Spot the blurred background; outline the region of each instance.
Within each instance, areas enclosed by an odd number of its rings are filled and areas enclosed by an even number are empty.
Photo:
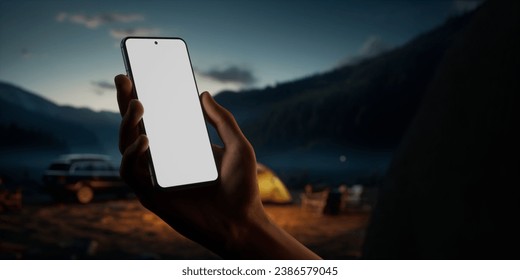
[[[130,193],[101,195],[99,191],[119,184],[117,174],[120,157],[117,145],[119,121],[113,76],[125,72],[119,45],[124,36],[150,36],[183,37],[187,42],[199,90],[211,92],[219,103],[230,110],[253,145],[260,163],[259,177],[268,172],[263,201],[273,203],[266,210],[288,231],[323,256],[330,258],[356,258],[360,256],[364,233],[377,192],[391,159],[419,108],[420,103],[446,51],[460,36],[482,1],[459,0],[447,1],[82,1],[2,1],[0,5],[0,183],[4,203],[0,215],[0,256],[6,258],[215,258],[213,254],[184,239],[139,205]],[[68,188],[69,193],[57,193],[55,187]],[[215,131],[211,130],[212,139],[217,142]]]

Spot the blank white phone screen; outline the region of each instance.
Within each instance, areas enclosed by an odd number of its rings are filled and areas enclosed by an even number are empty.
[[[175,38],[127,38],[125,41],[128,69],[133,79],[137,97],[142,102],[144,109],[143,122],[149,142],[149,146],[156,183],[163,188],[211,181],[217,180],[218,175],[208,134],[186,45],[183,40]]]

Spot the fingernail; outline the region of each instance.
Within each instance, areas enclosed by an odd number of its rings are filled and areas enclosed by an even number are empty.
[[[114,82],[117,87],[119,84],[119,82],[121,74],[117,75],[114,77]]]

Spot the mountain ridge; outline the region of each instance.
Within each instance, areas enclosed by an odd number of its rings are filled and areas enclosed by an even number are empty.
[[[445,23],[434,29],[419,35],[408,43],[353,65],[347,65],[327,72],[280,84],[275,87],[237,92],[226,92],[216,95],[217,101],[236,115],[238,121],[244,132],[257,149],[282,149],[295,146],[308,147],[320,142],[334,140],[338,144],[377,149],[395,149],[415,114],[423,95],[445,52],[471,18],[472,12],[464,15],[450,18]]]
[[[18,129],[40,133],[56,140],[62,144],[62,149],[73,151],[101,151],[106,152],[117,146],[117,128],[120,118],[118,114],[105,112],[96,112],[87,108],[79,108],[58,105],[51,101],[37,94],[33,93],[13,84],[0,81],[0,124],[7,126],[16,125]]]

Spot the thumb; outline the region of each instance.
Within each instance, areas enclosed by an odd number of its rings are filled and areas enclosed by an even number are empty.
[[[219,135],[225,146],[232,147],[245,141],[248,142],[239,127],[233,115],[227,110],[216,102],[208,92],[203,92],[201,95],[202,106],[205,113],[208,118],[208,120],[216,129]]]

